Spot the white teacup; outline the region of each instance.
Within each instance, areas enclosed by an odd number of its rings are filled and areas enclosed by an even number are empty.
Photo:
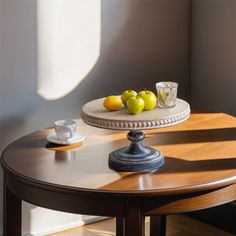
[[[72,120],[59,120],[54,122],[54,126],[56,134],[58,140],[65,141],[66,141],[74,136],[76,128],[76,122]]]

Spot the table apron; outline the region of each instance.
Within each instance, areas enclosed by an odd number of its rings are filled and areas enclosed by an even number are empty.
[[[75,193],[71,193],[60,191],[51,190],[47,188],[40,187],[33,184],[30,184],[15,178],[5,173],[6,184],[8,189],[16,196],[22,200],[38,206],[60,211],[71,213],[80,214],[90,215],[107,216],[111,216],[124,217],[126,213],[126,200],[122,198],[114,198],[98,196],[79,194]]]
[[[227,203],[236,200],[236,184],[232,184],[227,186],[216,189],[208,190],[206,191],[187,194],[176,195],[172,195],[160,198],[152,197],[154,198],[143,198],[141,202],[142,210],[142,215],[148,216],[157,215],[165,215],[181,213],[189,212],[208,208]]]
[[[140,202],[139,206],[140,212],[142,216],[165,215],[189,212],[208,208],[227,203],[236,199],[236,184],[234,184],[219,188],[200,192],[165,196],[132,197],[100,196],[93,195],[92,193],[88,194],[82,194],[79,192],[69,192],[61,190],[50,189],[47,185],[44,189],[43,184],[34,184],[17,177],[17,178],[6,170],[5,175],[6,184],[9,190],[20,199],[38,206],[71,213],[80,214],[104,216],[125,217],[127,214],[127,205],[135,199]]]

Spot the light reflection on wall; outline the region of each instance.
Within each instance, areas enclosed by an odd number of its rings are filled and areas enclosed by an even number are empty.
[[[37,23],[38,56],[38,94],[48,100],[53,100],[61,98],[69,93],[82,81],[91,70],[95,64],[99,56],[100,52],[101,24],[101,0],[38,0],[37,5]]]

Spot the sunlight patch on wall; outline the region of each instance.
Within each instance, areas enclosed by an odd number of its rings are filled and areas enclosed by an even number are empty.
[[[97,61],[100,54],[101,28],[101,0],[37,0],[37,21],[38,33],[37,37],[38,43],[38,94],[48,100],[53,100],[61,98],[69,93],[82,81],[91,70]]]

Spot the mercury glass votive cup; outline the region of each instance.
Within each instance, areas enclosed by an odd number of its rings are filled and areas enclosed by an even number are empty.
[[[158,98],[157,103],[158,107],[163,108],[170,108],[176,106],[177,94],[178,83],[174,82],[167,81],[163,81],[163,82],[156,83],[157,97]]]

